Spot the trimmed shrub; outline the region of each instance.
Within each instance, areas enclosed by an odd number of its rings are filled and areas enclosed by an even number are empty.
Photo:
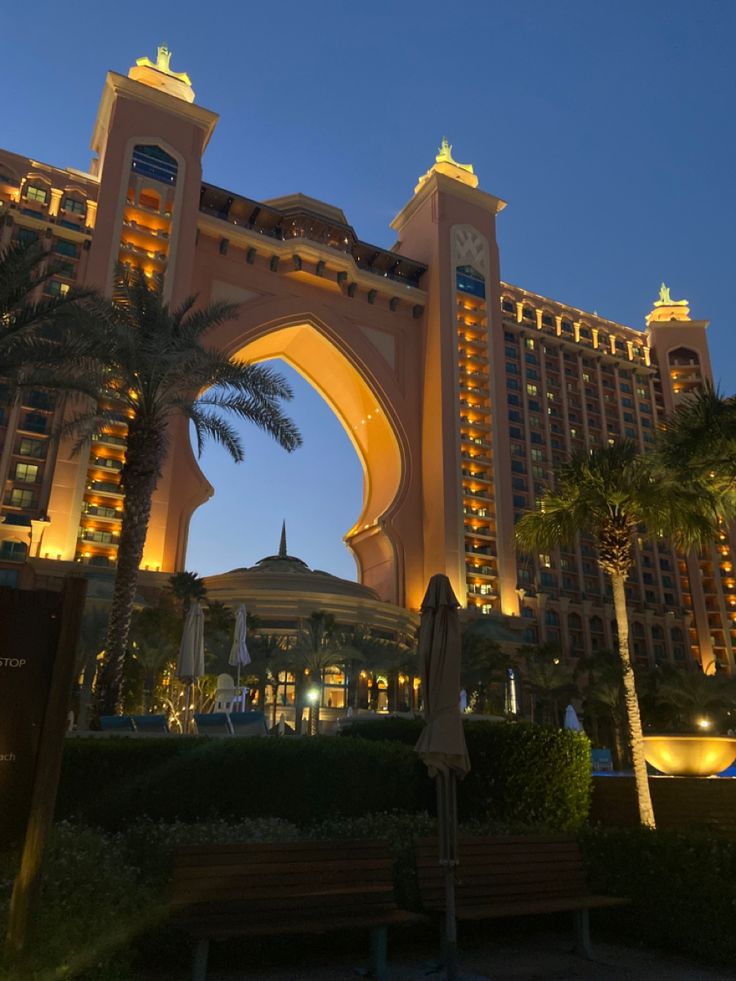
[[[736,955],[736,935],[733,930],[733,918],[736,907],[736,842],[706,833],[643,829],[613,829],[598,827],[581,832],[580,841],[593,891],[632,898],[630,906],[605,911],[604,923],[615,935],[638,939],[650,946],[658,946],[717,963],[733,962]]]
[[[153,739],[69,741],[66,746],[62,781],[71,780],[75,793],[63,787],[57,816],[78,818],[109,829],[121,828],[135,817],[192,822],[249,817],[278,817],[301,825],[340,815],[361,815],[372,811],[427,810],[432,790],[423,766],[411,749],[401,745],[319,737],[307,739],[268,739],[154,740],[163,750],[157,761]],[[83,772],[96,752],[100,756],[88,769],[93,778],[87,783]],[[179,743],[181,750],[171,753],[169,742]]]
[[[589,741],[584,734],[521,723],[466,722],[464,729],[472,767],[470,772],[458,787],[459,819],[497,822],[507,826],[544,826],[560,830],[572,830],[584,823],[589,813],[592,785]],[[356,721],[343,734],[367,742],[383,739],[414,746],[425,723],[420,720],[393,719]]]
[[[367,723],[368,738],[362,736],[363,726],[357,726],[352,738],[266,739],[107,739],[69,740],[65,748],[57,815],[115,829],[142,815],[157,820],[194,822],[244,818],[280,818],[302,826],[337,817],[353,817],[371,813],[397,811],[413,813],[435,810],[435,787],[413,749],[421,724],[391,719],[385,723],[397,734],[393,740],[375,740],[385,722]],[[469,723],[465,729],[473,770],[459,786],[459,818],[516,827],[532,826],[566,830],[578,827],[587,818],[591,783],[588,740],[580,734],[520,724]]]

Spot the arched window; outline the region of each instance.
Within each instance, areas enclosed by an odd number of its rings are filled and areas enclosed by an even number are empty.
[[[176,160],[160,147],[153,145],[136,145],[133,150],[131,169],[134,173],[147,177],[168,185],[176,185],[178,167]]]
[[[463,292],[484,299],[486,294],[485,291],[485,280],[482,274],[473,267],[469,265],[464,265],[456,267],[456,288],[459,292]]]
[[[673,366],[696,366],[700,364],[699,356],[697,352],[691,349],[684,347],[679,347],[669,352],[669,363]]]

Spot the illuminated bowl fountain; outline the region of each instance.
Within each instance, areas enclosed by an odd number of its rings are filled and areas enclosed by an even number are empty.
[[[736,738],[704,735],[654,735],[644,737],[644,751],[647,762],[661,772],[669,775],[699,777],[713,776],[728,768],[736,759]]]

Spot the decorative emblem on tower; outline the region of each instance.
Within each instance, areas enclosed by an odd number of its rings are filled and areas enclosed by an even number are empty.
[[[136,59],[136,64],[129,70],[129,77],[152,87],[160,89],[190,103],[194,101],[194,96],[189,75],[184,72],[175,72],[171,69],[170,64],[172,53],[166,44],[160,44],[157,49],[157,55],[155,63],[146,56]]]
[[[435,159],[435,163],[426,174],[419,178],[419,182],[415,188],[415,194],[433,173],[440,173],[450,177],[473,188],[478,188],[478,178],[474,173],[473,164],[460,164],[452,157],[452,146],[444,136]]]
[[[670,288],[662,281],[659,292],[659,298],[654,301],[652,310],[646,319],[647,324],[654,322],[668,322],[674,320],[689,321],[689,301],[685,299],[677,300],[672,300]]]

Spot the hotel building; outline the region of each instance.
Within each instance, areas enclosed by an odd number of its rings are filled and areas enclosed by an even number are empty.
[[[55,167],[0,149],[0,246],[15,240],[40,242],[58,271],[42,288],[51,296],[83,283],[109,293],[118,268],[135,266],[163,278],[165,297],[174,303],[195,292],[203,302],[222,298],[241,304],[238,319],[217,329],[211,339],[231,356],[257,361],[281,356],[303,374],[331,405],[352,440],[366,475],[361,514],[344,538],[357,559],[360,581],[384,601],[417,611],[429,575],[446,571],[461,602],[480,616],[496,617],[527,643],[557,642],[569,656],[614,647],[611,597],[590,542],[532,557],[516,556],[513,524],[540,497],[554,467],[574,449],[627,437],[647,451],[663,417],[711,377],[705,321],[691,319],[686,301],[673,301],[664,287],[640,331],[501,281],[495,221],[506,202],[479,188],[472,166],[457,164],[446,141],[392,225],[399,239],[392,250],[361,241],[340,208],[297,194],[261,202],[203,181],[201,157],[218,121],[216,114],[197,105],[189,77],[170,68],[170,51],[161,47],[155,62],[142,57],[126,76],[108,72],[92,137],[93,162],[89,173]],[[126,417],[122,414],[80,455],[51,436],[63,408],[43,391],[30,392],[16,405],[0,389],[0,583],[13,585],[32,568],[37,577],[61,575],[75,562],[98,572],[114,566],[124,493],[120,480],[126,445]],[[628,589],[631,608],[633,654],[638,662],[700,663],[732,671],[736,618],[733,536],[727,531],[700,556],[679,556],[667,543],[641,540]],[[156,493],[142,568],[154,574],[184,569],[188,526],[193,511],[214,492],[198,468],[183,421],[172,430],[172,449]]]

